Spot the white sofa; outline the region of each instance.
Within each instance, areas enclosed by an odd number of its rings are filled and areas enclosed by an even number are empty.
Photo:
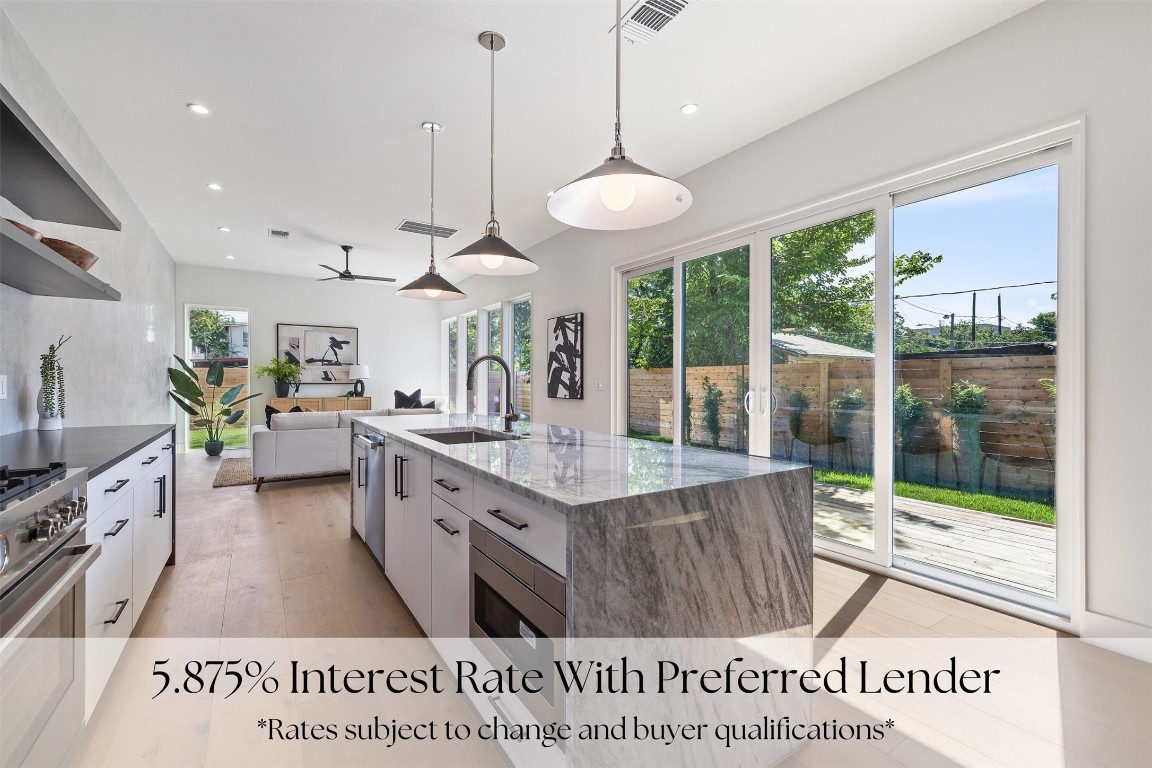
[[[375,410],[281,413],[271,416],[271,427],[253,426],[251,438],[253,472],[258,492],[265,481],[291,475],[348,472],[350,467],[350,431],[352,419],[365,416],[432,415],[447,413],[447,397],[422,397],[424,404],[435,403],[436,408],[408,409],[387,408]]]

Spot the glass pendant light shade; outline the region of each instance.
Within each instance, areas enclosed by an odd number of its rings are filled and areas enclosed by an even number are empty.
[[[481,238],[448,258],[445,263],[452,268],[465,273],[498,276],[509,276],[529,274],[538,270],[538,265],[508,243],[501,237],[499,224],[495,215],[494,172],[495,96],[495,53],[506,46],[505,38],[497,32],[487,31],[480,34],[478,40],[481,46],[490,52],[491,71],[490,108],[490,217],[484,234]]]
[[[648,227],[669,221],[686,211],[692,203],[692,195],[685,186],[636,163],[626,156],[621,141],[621,2],[616,0],[615,36],[616,72],[615,143],[610,156],[600,166],[557,190],[548,198],[547,209],[554,218],[570,226],[598,230],[624,230]]]
[[[466,294],[449,282],[437,272],[435,260],[435,210],[434,206],[435,154],[435,135],[442,130],[442,126],[434,122],[425,122],[421,125],[431,136],[430,210],[430,262],[427,272],[412,282],[397,290],[397,295],[408,298],[437,301],[452,301],[467,298]]]
[[[554,218],[570,226],[599,230],[623,230],[647,227],[663,223],[680,215],[691,205],[692,195],[685,186],[633,162],[627,157],[614,155],[594,170],[554,192],[548,199],[547,209]]]

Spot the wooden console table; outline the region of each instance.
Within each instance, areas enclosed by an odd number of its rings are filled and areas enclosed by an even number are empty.
[[[368,397],[349,397],[277,398],[270,398],[270,405],[281,412],[289,412],[293,407],[298,406],[304,410],[319,411],[364,410],[372,410],[372,399]]]

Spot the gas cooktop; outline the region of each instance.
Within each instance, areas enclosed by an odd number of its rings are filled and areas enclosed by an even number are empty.
[[[11,469],[6,465],[0,466],[0,510],[6,508],[9,503],[24,497],[34,491],[57,481],[65,476],[67,469],[66,462],[52,462],[46,467],[19,469]]]

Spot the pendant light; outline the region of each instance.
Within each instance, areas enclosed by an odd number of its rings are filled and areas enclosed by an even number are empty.
[[[635,163],[625,155],[621,142],[620,104],[621,74],[621,3],[616,1],[616,88],[615,145],[605,162],[588,173],[555,191],[547,200],[548,212],[559,221],[576,227],[599,230],[622,230],[648,227],[671,220],[688,209],[693,197],[686,186]]]
[[[431,179],[430,264],[427,273],[397,291],[398,296],[425,300],[450,301],[467,298],[465,294],[441,276],[436,269],[435,258],[435,218],[434,213],[435,145],[435,135],[442,130],[442,126],[434,122],[423,122],[422,127],[431,135]]]
[[[522,275],[537,271],[538,265],[505,241],[500,234],[500,226],[495,217],[494,190],[494,129],[495,99],[495,53],[505,48],[505,38],[498,33],[489,31],[479,35],[480,45],[491,52],[490,128],[490,218],[486,226],[485,233],[480,239],[448,258],[446,264],[457,270],[472,274],[495,275]]]

